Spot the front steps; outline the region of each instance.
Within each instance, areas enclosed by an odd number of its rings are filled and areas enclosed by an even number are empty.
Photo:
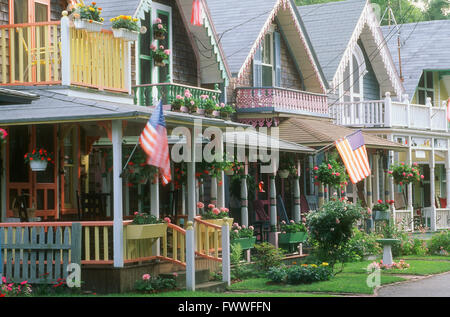
[[[195,291],[218,292],[223,292],[226,290],[227,284],[226,282],[218,281],[210,281],[210,269],[198,269],[195,273]],[[177,276],[175,277],[177,288],[182,289],[186,288],[186,271],[178,271],[180,272],[175,272]],[[161,277],[168,278],[173,277],[173,273],[166,274],[160,274]]]

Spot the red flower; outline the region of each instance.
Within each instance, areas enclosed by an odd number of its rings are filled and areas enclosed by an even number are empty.
[[[378,200],[379,205],[380,204],[384,202],[380,199],[381,200]]]

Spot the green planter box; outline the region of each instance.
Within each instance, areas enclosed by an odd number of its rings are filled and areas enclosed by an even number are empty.
[[[239,244],[240,245],[242,250],[248,250],[253,248],[256,242],[256,237],[252,237],[250,238],[243,238],[232,240],[230,243],[234,245],[237,244]]]
[[[390,220],[390,215],[391,215],[390,211],[382,211],[376,210],[375,213],[375,219],[376,221],[381,220]]]
[[[280,233],[278,239],[278,243],[281,244],[285,244],[302,243],[306,241],[307,237],[307,233],[305,232],[296,232],[294,233]]]

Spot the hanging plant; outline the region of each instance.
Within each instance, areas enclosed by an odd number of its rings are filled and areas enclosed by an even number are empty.
[[[48,163],[54,164],[53,158],[51,153],[44,149],[34,149],[32,152],[28,153],[27,152],[24,156],[25,163],[29,163],[32,170],[35,171],[45,171],[47,167]]]
[[[180,164],[174,167],[174,179],[173,181],[175,189],[177,190],[182,188],[182,185],[186,185],[187,183],[187,168],[185,163],[180,163]]]
[[[324,184],[332,186],[336,188],[343,184],[347,181],[347,175],[345,172],[345,167],[341,164],[334,160],[329,160],[328,162],[324,162],[318,166],[314,166],[314,178],[318,181]]]
[[[146,163],[147,159],[146,155],[140,147],[137,148],[132,157],[126,168],[125,172],[128,182],[128,186],[132,187],[133,185],[146,184],[149,180],[153,182],[156,181],[156,177],[158,173],[158,169],[154,166],[149,165]],[[125,160],[129,160],[128,159],[130,155],[125,155]]]
[[[295,156],[291,154],[285,154],[280,157],[279,170],[279,174],[285,174],[288,176],[296,177],[298,172],[297,165],[295,160]],[[286,177],[281,177],[284,178],[288,178]]]
[[[156,18],[153,25],[153,30],[154,38],[158,40],[164,40],[167,33],[167,29],[165,25],[163,24],[161,19],[160,18]]]
[[[153,58],[156,66],[161,67],[165,67],[168,63],[169,65],[169,57],[171,53],[170,49],[166,49],[162,44],[158,47],[157,47],[153,44],[151,44],[150,49],[151,49]]]
[[[424,175],[421,174],[419,167],[417,163],[413,163],[411,166],[402,162],[401,163],[392,165],[388,173],[392,177],[393,177],[396,184],[401,185],[405,185],[414,182],[419,182],[424,179]]]

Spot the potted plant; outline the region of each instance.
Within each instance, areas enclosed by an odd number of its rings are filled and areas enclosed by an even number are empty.
[[[248,229],[245,225],[239,226],[239,224],[238,223],[234,223],[231,229],[230,236],[230,244],[234,244],[234,245],[238,244],[240,245],[242,250],[247,250],[253,248],[256,242],[256,238],[254,235],[254,227],[249,225]]]
[[[126,240],[135,240],[155,238],[165,237],[167,233],[167,223],[171,221],[167,219],[163,220],[156,217],[147,213],[143,213],[135,212],[133,221],[130,225],[126,227]]]
[[[205,110],[205,114],[208,116],[215,116],[220,115],[220,111],[219,113],[213,113],[218,110],[218,105],[215,96],[210,97],[206,95],[203,95],[204,98],[202,100],[202,106]]]
[[[184,107],[185,102],[184,97],[180,96],[182,95],[177,95],[175,99],[171,104],[171,111],[175,111],[177,112],[181,111],[181,107]]]
[[[318,166],[314,167],[314,175],[315,180],[327,185],[337,188],[342,184],[346,183],[347,177],[345,171],[345,167],[341,164],[334,160],[329,160],[328,162],[324,162]]]
[[[76,29],[84,29],[90,32],[100,32],[103,26],[104,19],[100,16],[101,14],[102,8],[97,7],[96,2],[92,2],[91,5],[87,6],[82,3],[78,3],[75,8],[73,15],[73,19],[74,25]]]
[[[236,112],[233,106],[227,104],[226,106],[224,103],[221,103],[219,109],[220,114],[223,119],[229,120],[232,114]]]
[[[392,165],[388,173],[392,178],[393,176],[395,183],[401,185],[405,185],[414,182],[418,182],[424,179],[424,175],[421,174],[417,163],[415,163],[411,166],[402,162],[400,164],[396,164]]]
[[[1,144],[5,144],[6,143],[8,134],[6,130],[2,128],[0,128],[0,140]]]
[[[375,212],[375,220],[390,220],[390,205],[394,205],[394,200],[386,200],[384,204],[382,200],[378,200],[376,204],[372,207],[372,212]]]
[[[209,204],[207,207],[207,211],[202,213],[201,212],[202,220],[203,220],[210,223],[221,226],[223,223],[222,219],[227,218],[228,218],[228,222],[231,231],[231,229],[233,222],[233,218],[230,218],[229,209],[224,207],[220,208],[217,207],[213,204]],[[202,202],[199,202],[198,204],[197,202],[197,207],[203,211],[204,205]]]
[[[112,25],[113,34],[115,38],[122,38],[127,41],[137,41],[139,36],[139,28],[138,23],[139,19],[128,16],[121,15],[111,19]]]
[[[160,18],[156,18],[153,25],[153,34],[155,39],[158,40],[164,40],[167,33],[167,28],[162,24],[162,20]]]
[[[287,245],[290,251],[292,251],[294,245],[305,242],[307,238],[307,229],[304,223],[295,223],[293,219],[288,223],[282,220],[280,228],[281,232],[279,235],[278,239],[279,245]]]
[[[29,163],[32,170],[33,171],[45,171],[49,162],[53,164],[54,164],[51,153],[44,149],[34,149],[33,151],[24,155],[25,163]]]
[[[161,67],[165,67],[169,62],[170,50],[165,48],[162,44],[158,48],[153,44],[149,47],[152,51],[152,55],[154,60],[155,66]]]
[[[280,159],[279,169],[278,170],[278,174],[280,178],[285,179],[289,177],[289,175],[291,175],[295,177],[297,174],[297,168],[294,157],[291,155],[283,155]]]

